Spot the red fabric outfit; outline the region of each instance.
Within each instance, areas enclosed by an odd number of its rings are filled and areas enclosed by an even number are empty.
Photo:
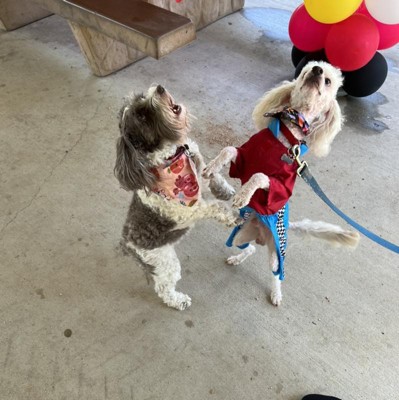
[[[274,136],[271,130],[267,128],[254,135],[245,143],[241,147],[237,148],[238,152],[236,161],[231,163],[229,174],[231,178],[240,178],[242,186],[256,173],[262,173],[268,176],[270,180],[270,187],[268,190],[260,189],[256,190],[248,205],[261,215],[271,215],[277,213],[288,201],[291,196],[297,175],[296,171],[298,167],[295,161],[288,163],[282,160],[284,153],[286,160],[289,155],[288,149]]]

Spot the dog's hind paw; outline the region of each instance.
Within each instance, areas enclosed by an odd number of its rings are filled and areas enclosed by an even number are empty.
[[[240,253],[241,254],[231,256],[226,259],[226,263],[230,265],[238,265],[242,263],[248,257],[256,252],[256,247],[250,244]]]
[[[232,256],[231,256],[226,259],[226,263],[230,265],[238,265],[242,263],[243,259],[242,255],[240,254]]]
[[[276,292],[277,291],[272,291],[270,298],[273,305],[276,306],[276,307],[281,305],[282,301],[282,295],[280,291]]]

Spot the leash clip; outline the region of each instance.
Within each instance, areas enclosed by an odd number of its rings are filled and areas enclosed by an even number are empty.
[[[296,144],[290,150],[294,158],[298,165],[298,168],[296,172],[298,176],[302,176],[301,174],[304,169],[308,166],[307,162],[299,159],[301,152],[300,146]]]

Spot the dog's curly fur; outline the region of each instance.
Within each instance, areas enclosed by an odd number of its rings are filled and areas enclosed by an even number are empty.
[[[153,168],[163,164],[166,160],[174,155],[179,146],[188,144],[197,172],[199,184],[201,186],[201,172],[205,165],[196,143],[187,137],[189,130],[189,115],[184,105],[177,105],[168,91],[160,85],[151,86],[147,94],[129,95],[119,113],[119,121],[120,135],[117,142],[117,154],[114,172],[122,187],[134,193],[123,230],[121,243],[124,250],[137,258],[149,277],[153,277],[155,285],[155,291],[168,306],[181,310],[190,306],[191,300],[189,296],[175,290],[176,283],[180,278],[181,267],[173,246],[184,236],[197,220],[207,218],[215,219],[229,226],[236,222],[235,216],[218,201],[205,201],[202,197],[191,207],[183,206],[176,202],[166,199],[151,191],[157,179],[153,172]],[[218,199],[226,200],[234,195],[234,190],[220,175],[215,174],[208,183],[211,191]]]
[[[342,127],[343,119],[336,97],[339,88],[342,84],[342,76],[340,71],[329,64],[324,62],[310,62],[305,66],[296,80],[284,82],[277,87],[269,91],[260,99],[253,112],[253,120],[258,131],[265,128],[270,124],[270,118],[265,118],[264,114],[279,112],[285,107],[290,107],[302,113],[310,124],[309,134],[305,135],[296,125],[292,124],[288,126],[294,136],[299,140],[306,140],[310,150],[318,157],[326,156],[330,150],[331,143]],[[289,227],[295,231],[326,240],[333,244],[355,247],[359,239],[359,234],[327,223],[305,220],[300,222],[290,223]],[[238,234],[233,244],[239,245],[254,240],[259,244],[267,244],[271,255],[270,262],[273,271],[277,271],[278,265],[277,255],[272,235],[264,225],[260,223],[252,216]],[[242,187],[233,200],[233,207],[241,208],[248,204],[255,191],[259,189],[269,190],[269,177],[262,173],[255,173]],[[235,161],[237,154],[236,147],[225,147],[215,159],[211,161],[203,172],[203,176],[208,178],[219,172],[224,165]],[[272,303],[277,306],[281,304],[282,298],[280,277],[275,276],[271,297]],[[228,257],[227,262],[236,265],[255,252],[255,247],[251,244],[237,256]],[[281,132],[277,138],[289,149],[290,145]]]

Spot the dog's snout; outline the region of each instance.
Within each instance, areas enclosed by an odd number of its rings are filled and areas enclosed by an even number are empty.
[[[156,89],[158,94],[162,95],[165,91],[165,89],[162,85],[158,85]]]
[[[314,76],[318,76],[323,74],[323,70],[322,68],[318,66],[314,66],[312,69],[312,71],[314,75]]]

